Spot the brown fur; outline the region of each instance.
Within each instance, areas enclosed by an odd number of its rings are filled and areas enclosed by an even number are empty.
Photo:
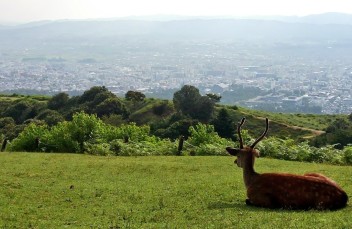
[[[259,174],[254,171],[254,166],[255,158],[259,156],[259,152],[254,149],[255,144],[249,147],[243,145],[240,133],[240,128],[244,122],[244,118],[238,127],[241,149],[235,149],[228,146],[226,149],[230,155],[237,156],[236,164],[243,169],[243,176],[247,192],[248,199],[246,201],[247,205],[252,205],[260,207],[273,208],[298,209],[316,209],[321,210],[328,209],[332,210],[342,208],[346,206],[348,200],[348,196],[336,182],[329,178],[321,174],[313,173],[308,173],[304,175],[299,175],[280,173],[267,173]],[[260,141],[264,136],[268,129],[268,119],[265,133],[260,137]],[[258,139],[255,143],[259,143]]]
[[[266,173],[262,174],[258,174],[251,182],[247,190],[247,195],[249,200],[249,204],[262,207],[273,208],[302,209],[308,209],[313,208],[321,210],[326,209],[338,209],[346,206],[348,198],[346,193],[339,187],[327,180],[312,176],[303,176],[290,174],[274,173]]]

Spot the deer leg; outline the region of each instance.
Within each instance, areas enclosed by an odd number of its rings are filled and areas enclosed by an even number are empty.
[[[246,199],[246,204],[249,206],[254,206],[268,208],[279,208],[280,206],[281,205],[277,202],[276,198],[269,194],[262,194],[258,195],[259,194],[252,196],[248,199]]]
[[[246,205],[251,206],[253,205],[249,199],[246,199],[245,201]]]

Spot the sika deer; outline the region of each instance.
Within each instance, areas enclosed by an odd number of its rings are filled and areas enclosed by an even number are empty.
[[[347,195],[336,182],[321,174],[311,173],[303,175],[299,175],[280,173],[266,173],[260,174],[255,172],[254,167],[255,157],[259,157],[259,152],[254,148],[256,144],[262,140],[267,133],[269,125],[268,119],[266,119],[266,128],[262,135],[250,146],[243,146],[243,141],[241,135],[241,127],[245,121],[244,117],[237,127],[238,137],[239,137],[240,149],[235,149],[228,146],[226,149],[230,155],[237,156],[236,164],[243,169],[243,175],[244,181],[247,191],[247,197],[246,204],[260,207],[273,208],[298,209],[316,209],[321,210],[328,209],[332,210],[342,208],[346,206],[348,199]]]

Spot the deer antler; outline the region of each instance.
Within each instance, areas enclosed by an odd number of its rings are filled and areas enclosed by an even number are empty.
[[[258,143],[264,138],[268,131],[269,126],[269,122],[267,117],[266,119],[266,128],[264,132],[263,131],[262,135],[249,147],[253,149],[257,143]]]
[[[241,122],[238,123],[237,130],[239,138],[240,148],[241,149],[245,148],[244,147],[243,144],[243,140],[241,134],[241,127],[244,123],[245,122],[245,118],[242,118]]]

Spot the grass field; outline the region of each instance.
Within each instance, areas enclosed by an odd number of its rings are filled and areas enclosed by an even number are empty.
[[[241,170],[233,165],[233,158],[228,157],[103,157],[83,155],[22,153],[0,153],[0,228],[247,228],[352,228],[352,204],[339,211],[299,211],[273,210],[245,206],[245,189],[243,184]],[[312,172],[320,172],[334,179],[347,191],[348,195],[352,195],[352,167],[342,167],[327,165],[291,162],[259,158],[256,167],[258,172],[278,171],[299,173]]]
[[[319,130],[321,131],[326,129],[331,123],[337,119],[343,119],[343,118],[347,119],[347,115],[339,114],[333,114],[335,115],[327,114],[307,114],[281,113],[277,113],[257,110],[249,109],[241,106],[240,111],[244,114],[251,115],[255,117],[267,117],[275,122],[284,124],[288,126],[296,126],[309,129],[315,130]]]

